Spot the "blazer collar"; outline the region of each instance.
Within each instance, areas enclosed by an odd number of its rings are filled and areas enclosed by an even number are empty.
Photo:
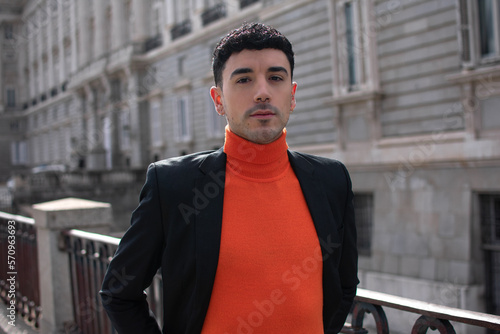
[[[324,180],[320,180],[315,174],[315,167],[302,154],[293,151],[289,151],[289,160],[298,180],[313,220],[322,249],[329,235],[331,238],[331,226],[333,226],[333,217],[330,204],[324,189]],[[329,250],[323,249],[324,254]]]

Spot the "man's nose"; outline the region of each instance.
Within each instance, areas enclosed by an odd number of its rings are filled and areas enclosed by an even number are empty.
[[[255,102],[269,102],[271,98],[271,94],[269,88],[268,81],[265,78],[257,80],[255,95],[255,99],[254,97]]]

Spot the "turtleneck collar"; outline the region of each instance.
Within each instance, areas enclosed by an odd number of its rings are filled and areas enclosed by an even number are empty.
[[[282,135],[276,140],[268,144],[257,144],[249,141],[231,132],[228,126],[226,125],[224,151],[227,156],[227,166],[232,172],[245,179],[257,179],[263,181],[271,181],[282,176],[290,165],[287,152],[288,146],[286,142],[286,129],[284,129]]]

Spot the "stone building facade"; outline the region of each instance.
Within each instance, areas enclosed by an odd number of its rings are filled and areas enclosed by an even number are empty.
[[[219,147],[223,142],[224,121],[215,112],[208,92],[213,83],[210,55],[217,41],[229,30],[246,21],[261,21],[278,27],[292,41],[296,55],[297,106],[287,127],[290,148],[342,160],[350,171],[355,192],[360,253],[361,287],[452,306],[500,314],[500,65],[500,0],[170,0],[0,1],[0,18],[3,30],[1,79],[0,151],[3,157],[0,167],[3,179],[22,170],[33,185],[34,175],[49,171],[59,174],[58,187],[85,181],[94,186],[106,180],[141,184],[146,165],[158,159]],[[402,318],[395,328],[404,333],[411,322]]]

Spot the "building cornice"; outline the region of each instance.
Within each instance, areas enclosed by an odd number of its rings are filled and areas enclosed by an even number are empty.
[[[59,94],[53,97],[52,97],[45,101],[37,103],[37,105],[28,107],[29,108],[24,111],[23,111],[25,116],[38,112],[38,111],[47,109],[56,104],[60,103],[65,100],[71,99],[73,95],[71,91],[67,91],[65,92],[59,93]]]
[[[360,90],[362,91],[357,91],[344,95],[336,96],[332,96],[324,100],[324,104],[328,106],[334,106],[352,103],[362,102],[381,99],[383,96],[382,92],[375,90]]]
[[[462,72],[449,75],[444,78],[450,82],[457,83],[465,83],[478,80],[482,80],[486,76],[500,76],[500,65],[496,65],[494,66],[483,67],[479,68],[470,70],[463,70]]]
[[[500,137],[484,138],[474,140],[468,137],[467,133],[462,131],[429,134],[425,135],[400,137],[396,138],[384,138],[374,142],[348,143],[346,149],[342,149],[337,142],[314,145],[291,146],[291,149],[311,154],[323,156],[339,160],[346,164],[352,171],[386,171],[391,169],[398,170],[412,170],[424,168],[462,168],[500,166]]]
[[[262,2],[260,1],[252,6],[237,13],[230,17],[227,17],[207,26],[200,30],[196,30],[185,36],[164,45],[145,54],[133,56],[133,62],[141,64],[149,64],[160,60],[166,57],[180,52],[192,46],[206,41],[210,38],[219,36],[228,32],[228,27],[232,27],[240,24],[243,20],[250,21],[258,17],[263,8]]]

